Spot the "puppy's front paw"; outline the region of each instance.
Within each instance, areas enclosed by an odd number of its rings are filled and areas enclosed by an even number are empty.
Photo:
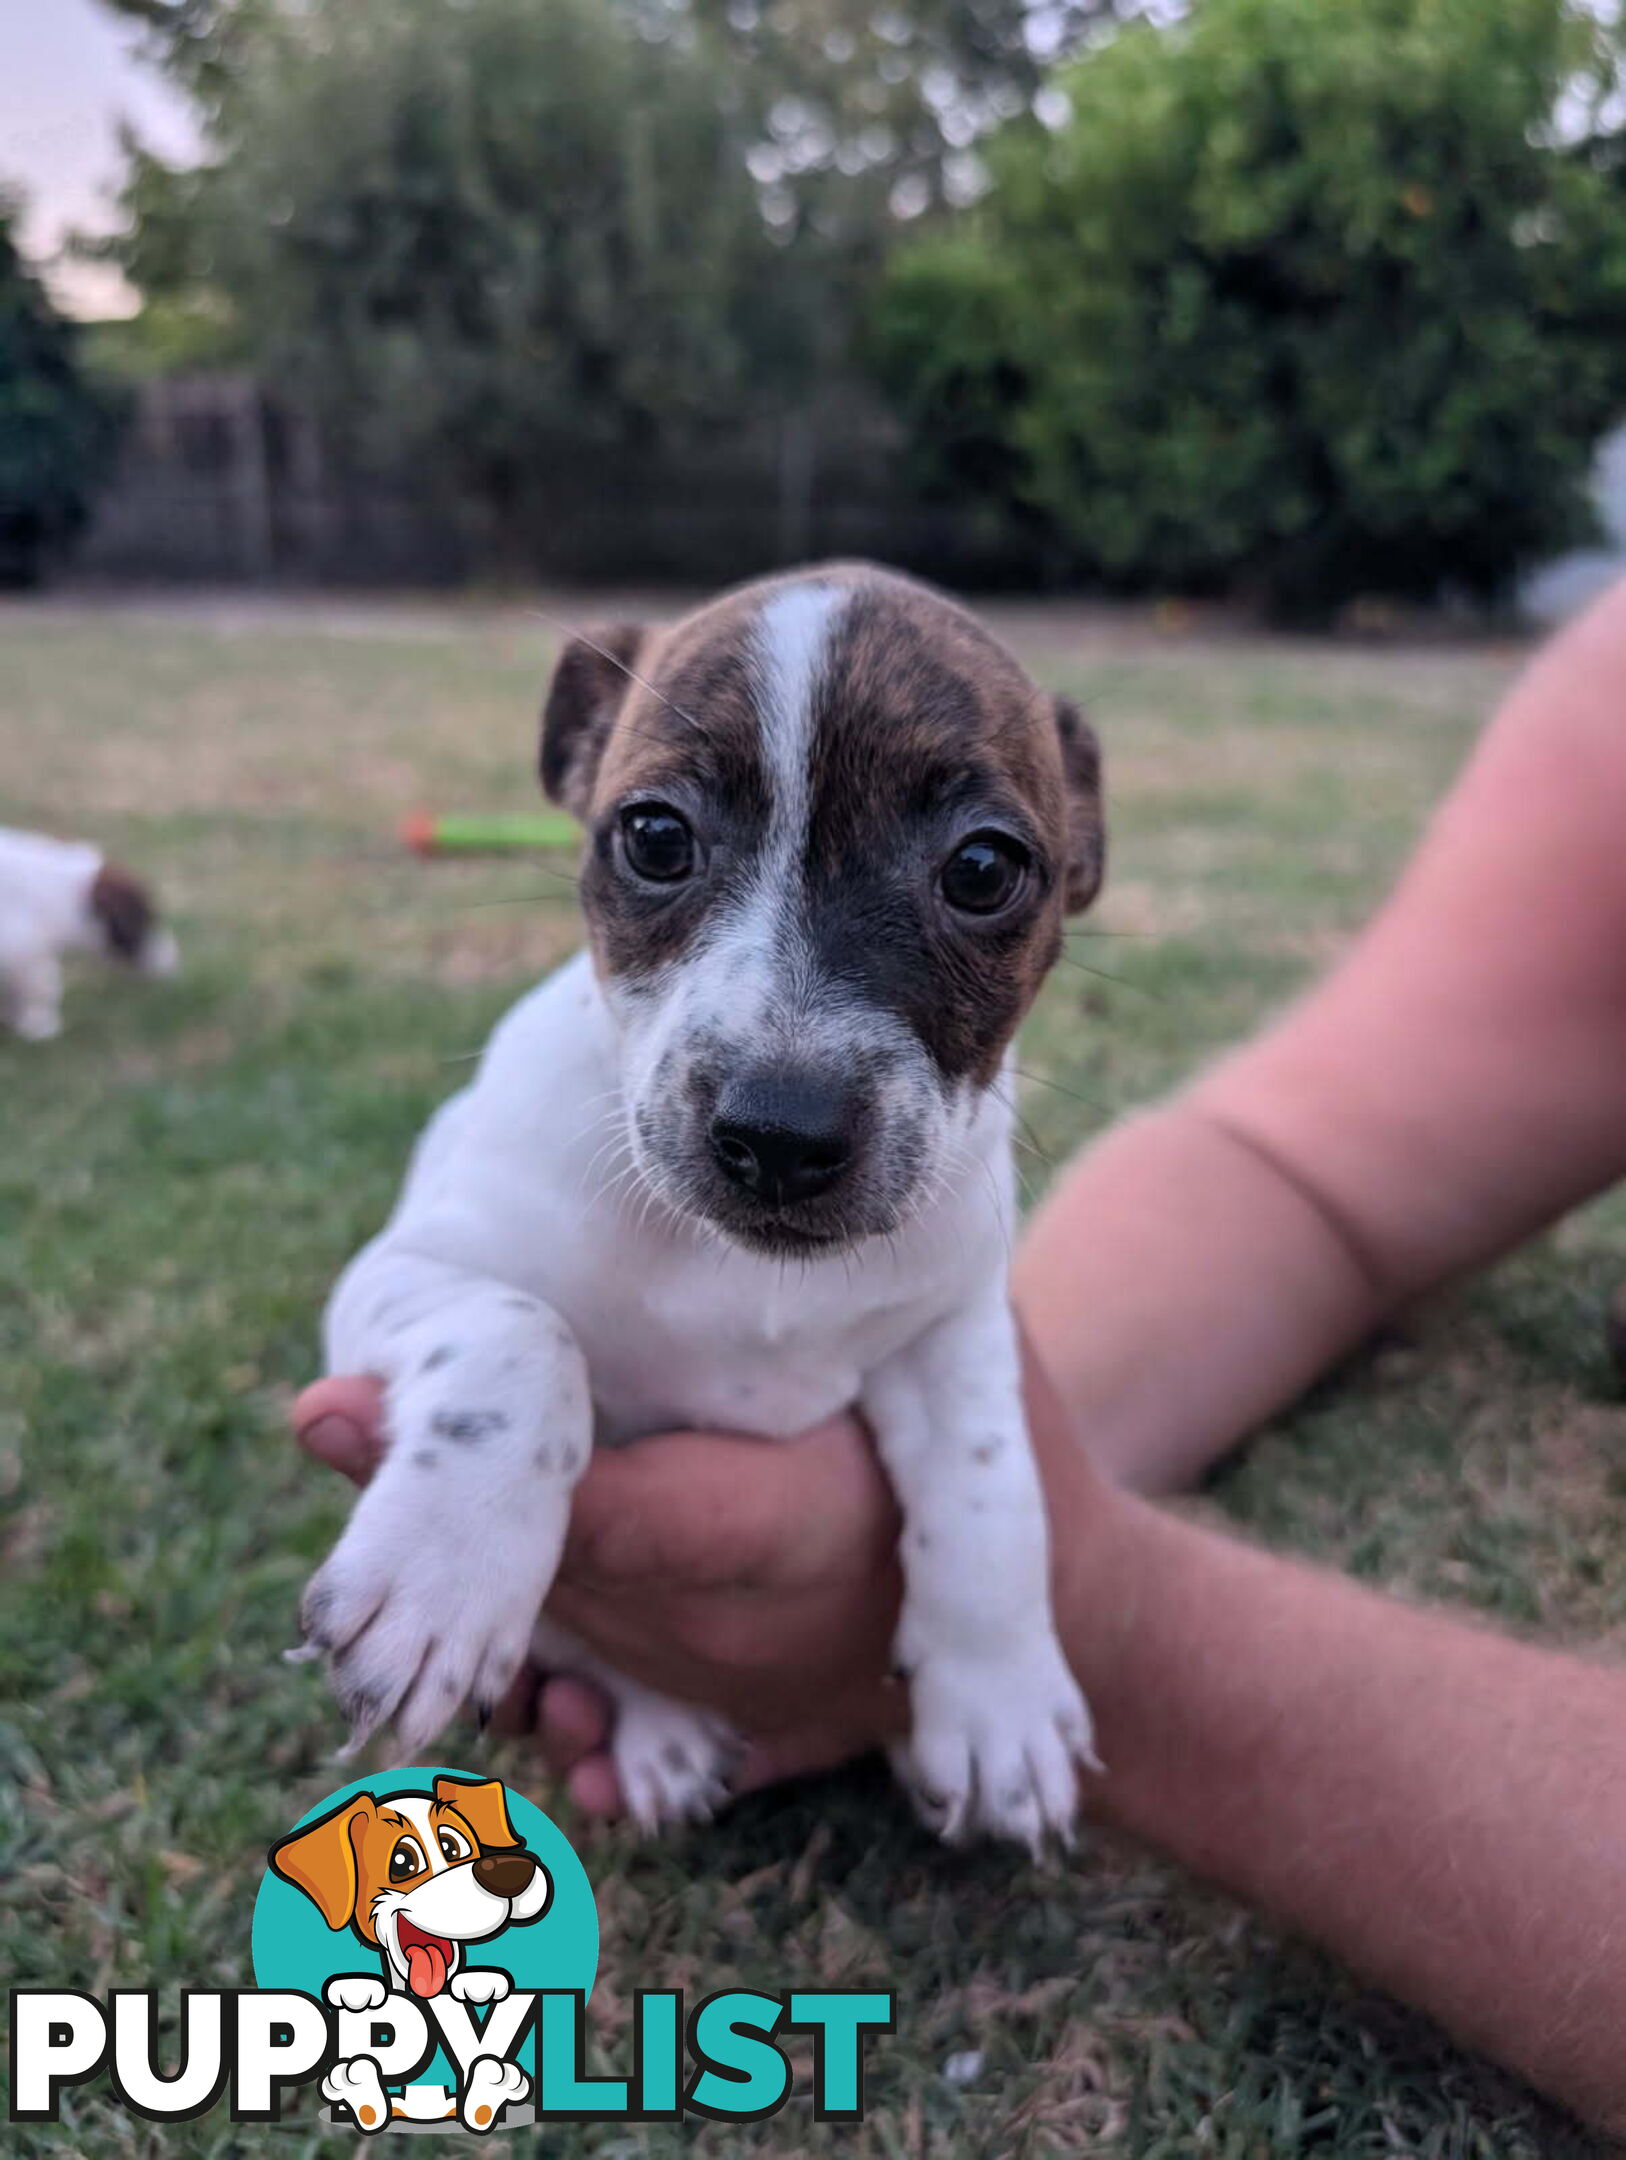
[[[389,2123],[391,2112],[377,2065],[370,2057],[362,2056],[351,2061],[337,2063],[323,2078],[321,2089],[325,2098],[334,2105],[348,2107],[357,2126],[367,2135],[376,2135]]]
[[[354,2013],[362,2013],[384,2006],[388,1992],[381,1978],[367,1975],[339,1975],[330,1979],[323,1990],[325,1999],[332,2007]]]
[[[405,1760],[421,1752],[470,1696],[485,1711],[499,1700],[524,1659],[532,1626],[555,1569],[566,1523],[567,1498],[545,1488],[540,1506],[507,1499],[484,1507],[479,1483],[449,1490],[426,1479],[422,1500],[400,1479],[385,1477],[364,1493],[339,1544],[307,1589],[301,1613],[307,1639],[327,1653],[335,1695],[349,1723],[352,1751],[392,1717]]]
[[[457,2001],[473,2004],[495,2003],[506,1998],[511,1991],[511,1982],[507,1974],[496,1968],[469,1967],[455,1975],[449,1983],[449,1992]]]
[[[505,2107],[523,2099],[529,2089],[529,2079],[516,2065],[502,2062],[490,2055],[476,2058],[469,2072],[459,2111],[464,2127],[480,2134],[496,2126]]]
[[[1039,1859],[1047,1836],[1069,1843],[1077,1809],[1077,1764],[1099,1770],[1088,1707],[1054,1640],[1047,1637],[1017,1656],[998,1659],[934,1654],[921,1659],[912,1682],[913,1724],[899,1767],[924,1822],[951,1843],[977,1830],[1020,1841]]]
[[[668,1824],[709,1821],[728,1796],[727,1772],[740,1743],[726,1722],[706,1712],[653,1695],[639,1696],[619,1704],[613,1743],[614,1760],[631,1815],[646,1834]]]

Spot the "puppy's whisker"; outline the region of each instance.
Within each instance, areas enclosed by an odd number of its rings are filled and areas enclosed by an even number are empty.
[[[631,681],[645,690],[704,739],[708,732],[695,717],[680,707],[665,693],[612,652],[578,629],[540,609],[532,608],[528,612],[547,623],[561,634],[587,646],[589,650],[616,668]]]
[[[1109,982],[1161,1003],[1168,1003],[1165,994],[1147,985],[1083,963],[1066,951],[1057,955],[1063,964],[1102,980]]]
[[[613,1139],[602,1147],[583,1173],[579,1187],[581,1195],[586,1198],[592,1190],[596,1177],[603,1195],[613,1198],[621,1182],[637,1174],[636,1162],[622,1158],[628,1154],[625,1141],[618,1143]]]
[[[1054,1168],[1053,1160],[1040,1145],[1031,1125],[1022,1113],[1013,1097],[1000,1091],[997,1080],[989,1083],[989,1091],[1010,1113],[1022,1133],[1016,1138],[1018,1146],[1025,1144],[1050,1169]]]
[[[1011,1243],[1006,1210],[988,1164],[979,1158],[976,1163],[982,1174],[996,1222],[1000,1228],[1001,1240],[1004,1248],[1007,1271],[1014,1265],[1014,1256]]]
[[[1055,1091],[1080,1103],[1105,1117],[1111,1114],[1106,1106],[1042,1074],[1013,1065],[1009,1069],[1019,1077],[1032,1083],[1049,1087]]]

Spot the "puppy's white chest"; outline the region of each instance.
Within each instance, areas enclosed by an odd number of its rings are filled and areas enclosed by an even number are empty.
[[[600,1283],[596,1299],[589,1282],[552,1293],[568,1310],[586,1358],[603,1438],[613,1441],[672,1427],[739,1429],[780,1437],[794,1434],[856,1400],[865,1372],[919,1328],[912,1298],[866,1314],[834,1311],[828,1288],[815,1282],[775,1282],[773,1269],[731,1267],[707,1296],[707,1257],[690,1258],[687,1271],[658,1269],[639,1282]]]
[[[662,1429],[720,1427],[789,1437],[854,1402],[866,1377],[959,1303],[1003,1261],[1005,1224],[988,1174],[968,1176],[965,1200],[949,1200],[886,1239],[872,1239],[834,1258],[803,1262],[757,1256],[657,1207],[618,1178],[616,1044],[584,961],[576,961],[515,1010],[497,1033],[478,1085],[445,1107],[424,1138],[386,1244],[393,1241],[540,1298],[567,1322],[585,1359],[601,1437],[614,1441]]]

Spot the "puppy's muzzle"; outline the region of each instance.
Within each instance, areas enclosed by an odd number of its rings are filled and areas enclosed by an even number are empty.
[[[511,1902],[522,1895],[530,1885],[538,1865],[536,1858],[528,1851],[522,1849],[482,1854],[473,1862],[473,1874],[478,1886],[495,1896]]]
[[[857,1151],[860,1123],[850,1090],[839,1082],[789,1068],[733,1079],[721,1090],[708,1132],[714,1160],[734,1186],[767,1208],[776,1209],[815,1199],[831,1190],[845,1174]]]

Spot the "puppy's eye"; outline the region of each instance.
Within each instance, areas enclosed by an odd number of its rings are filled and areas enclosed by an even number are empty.
[[[387,1874],[392,1882],[397,1882],[423,1872],[427,1864],[422,1848],[414,1837],[402,1836],[396,1842],[390,1854]]]
[[[959,912],[983,916],[996,914],[1009,905],[1026,886],[1032,863],[1027,851],[1016,841],[1000,834],[981,834],[963,843],[944,865],[939,882],[944,899]]]
[[[442,1827],[438,1834],[438,1843],[443,1856],[449,1863],[458,1863],[468,1858],[472,1850],[468,1843],[454,1828]]]
[[[620,826],[623,851],[627,864],[637,876],[651,882],[674,884],[691,876],[695,865],[696,845],[691,828],[679,813],[659,803],[635,805],[622,812]]]

